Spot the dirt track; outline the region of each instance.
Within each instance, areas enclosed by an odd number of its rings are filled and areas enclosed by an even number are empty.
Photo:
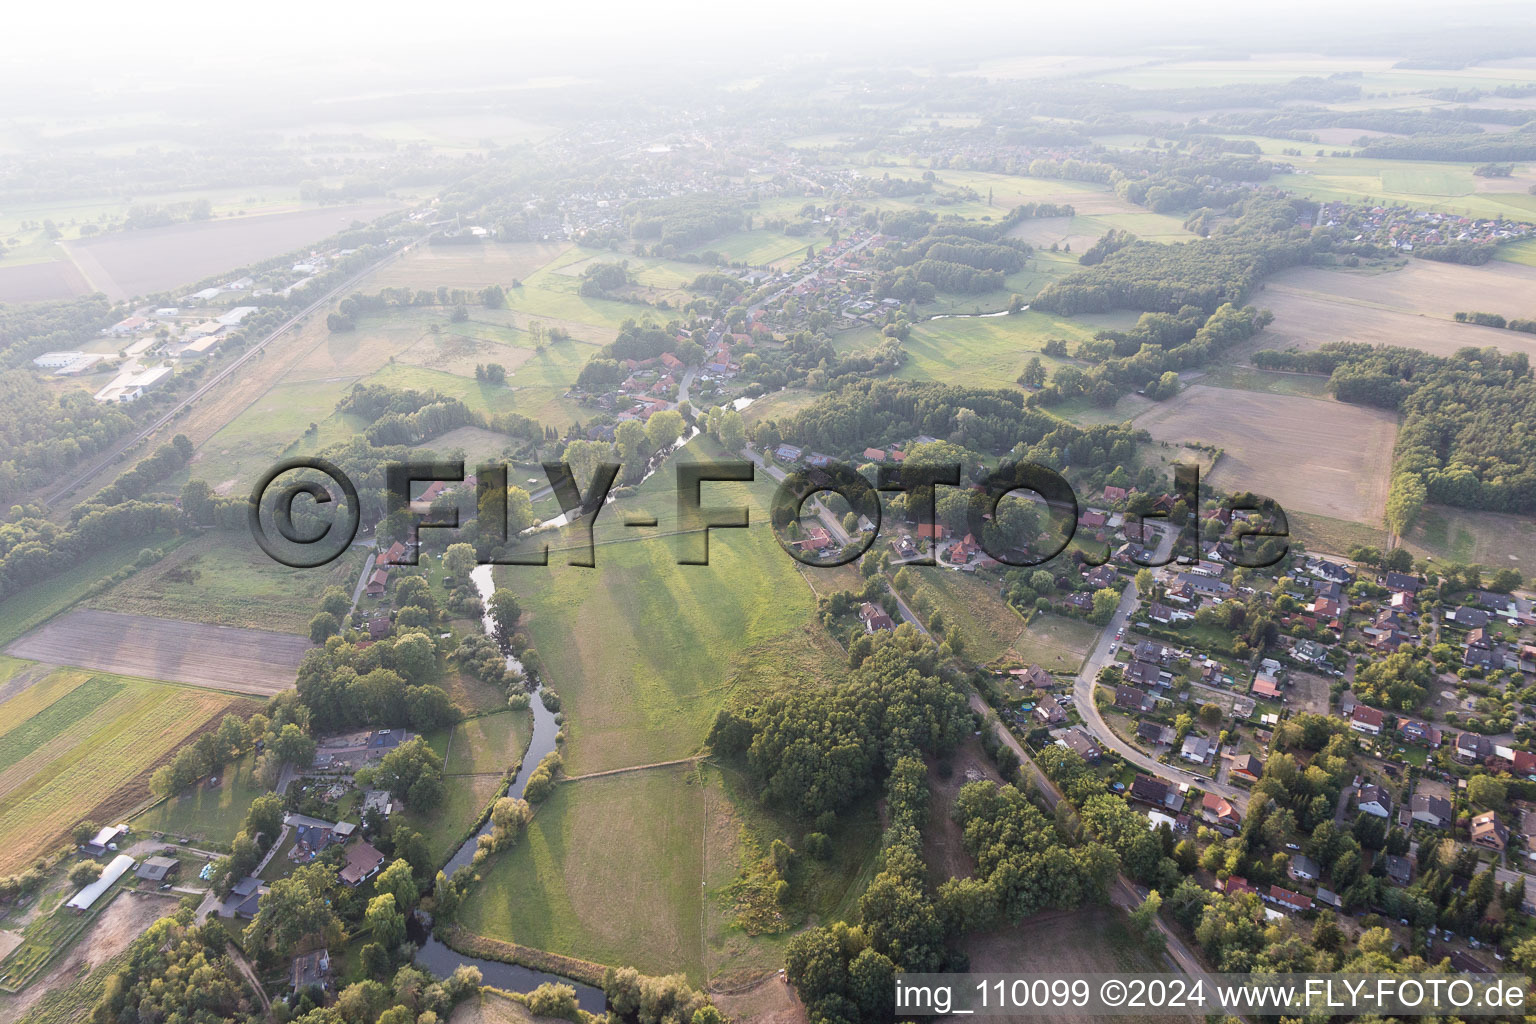
[[[77,610],[55,619],[11,644],[6,653],[21,658],[188,684],[239,693],[270,696],[293,685],[299,663],[312,645],[303,637],[288,634],[220,626],[94,610]]]

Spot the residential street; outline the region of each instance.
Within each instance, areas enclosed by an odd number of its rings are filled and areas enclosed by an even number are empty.
[[[1127,585],[1115,614],[1104,629],[1074,683],[1073,694],[1085,727],[1102,747],[1114,751],[1139,769],[1175,784],[1187,783],[1223,796],[1240,811],[1246,811],[1248,791],[1232,785],[1213,781],[1195,773],[1160,762],[1119,737],[1111,730],[1093,700],[1095,681],[1099,672],[1106,666],[1113,663],[1117,631],[1126,625],[1139,602],[1134,583]]]
[[[1054,810],[1062,795],[1053,782],[1048,779],[1010,729],[1003,727],[996,716],[981,697],[974,692],[968,695],[972,710],[984,716],[990,727],[997,731],[1004,743],[1019,756],[1023,772],[1027,772],[1049,808]],[[1209,980],[1199,959],[1170,927],[1159,918],[1157,923],[1167,942],[1167,954],[1177,967],[1193,978]],[[1140,905],[1144,897],[1135,885],[1121,873],[1110,888],[1110,903],[1128,911]]]

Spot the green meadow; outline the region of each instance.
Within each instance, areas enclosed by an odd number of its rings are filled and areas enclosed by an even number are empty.
[[[88,601],[91,606],[114,612],[155,616],[221,625],[305,634],[326,587],[339,586],[350,596],[366,556],[361,548],[353,548],[322,569],[294,569],[271,559],[246,534],[222,532],[209,533],[179,546],[155,564],[136,573],[123,582]]]
[[[699,750],[715,712],[735,688],[732,673],[751,658],[755,646],[804,629],[813,616],[812,590],[797,574],[795,561],[779,547],[766,522],[773,483],[759,472],[756,483],[711,483],[704,486],[704,505],[749,507],[751,527],[710,531],[708,565],[678,565],[679,553],[702,544],[702,536],[665,536],[678,528],[675,467],[670,463],[632,494],[603,509],[596,525],[596,568],[567,565],[569,538],[555,537],[548,567],[506,567],[497,571],[498,582],[518,595],[528,613],[525,621],[546,671],[546,682],[561,693],[567,718],[567,770],[574,774],[682,758]],[[672,461],[719,457],[724,453],[699,438]],[[658,528],[626,528],[623,519],[654,514]]]
[[[1000,317],[956,317],[932,320],[914,326],[904,348],[909,359],[896,373],[897,378],[992,387],[1012,385],[1032,357],[1039,357],[1049,371],[1066,361],[1040,354],[1045,342],[1054,338],[1066,339],[1070,346],[1078,341],[1091,338],[1099,328],[1053,314],[1027,311]],[[839,335],[836,345],[839,351],[856,351],[879,344],[878,334],[871,330],[855,330]]]
[[[229,844],[241,829],[252,802],[265,791],[255,778],[255,755],[248,753],[219,772],[217,785],[210,786],[204,781],[155,805],[133,820],[133,827],[141,832],[163,832],[174,836],[191,837],[194,841]]]
[[[762,903],[751,887],[774,839],[798,840],[785,823],[759,808],[730,772],[707,764],[672,766],[592,779],[562,782],[538,811],[517,847],[497,856],[482,872],[482,881],[460,912],[463,926],[477,934],[606,964],[631,964],[648,974],[684,971],[693,983],[721,982],[770,973],[782,963],[784,941],[804,921],[852,913],[854,901],[873,872],[879,829],[872,802],[850,812],[835,830],[832,859],[823,864],[801,856],[791,870],[789,898],[778,921],[746,928],[744,910]]]

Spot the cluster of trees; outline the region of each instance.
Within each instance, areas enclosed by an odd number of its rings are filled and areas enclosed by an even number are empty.
[[[581,283],[579,289],[581,295],[591,297],[602,297],[623,287],[629,283],[627,260],[616,263],[597,262],[592,264],[583,269]]]
[[[1083,266],[1092,266],[1102,263],[1105,258],[1136,241],[1136,236],[1125,230],[1112,228],[1079,256],[1079,264]]]
[[[0,305],[0,367],[13,368],[25,366],[31,359],[48,351],[67,351],[98,337],[102,329],[110,325],[121,310],[115,310],[103,294],[94,294],[66,301],[20,305]]]
[[[434,807],[441,802],[443,795],[443,759],[419,736],[389,752],[374,765],[359,769],[357,773],[357,785],[387,791],[404,802],[410,808],[421,811]]]
[[[1400,534],[1411,525],[1424,502],[1497,511],[1528,513],[1536,509],[1536,442],[1525,426],[1536,417],[1536,381],[1525,353],[1504,354],[1494,349],[1465,348],[1446,358],[1410,349],[1337,342],[1310,354],[1258,353],[1255,362],[1268,367],[1330,373],[1329,389],[1341,400],[1402,411],[1403,423],[1395,454],[1388,526]]]
[[[28,490],[56,479],[60,473],[110,446],[135,426],[136,403],[125,408],[119,403],[97,403],[86,390],[74,389],[59,392],[47,386],[30,370],[17,369],[0,372],[0,474],[0,503],[13,498]]]
[[[200,927],[194,926],[192,910],[181,910],[173,917],[161,919],[131,943],[120,967],[108,978],[90,1018],[98,1024],[129,1020],[218,1020],[241,1024],[256,1024],[267,1019],[261,1004],[231,957],[228,932],[216,921]]]
[[[1499,314],[1475,311],[1468,312],[1458,311],[1452,317],[1458,322],[1468,323],[1521,332],[1536,334],[1536,319],[1520,318],[1506,318]]]
[[[1010,452],[1021,459],[1083,468],[1134,463],[1138,434],[1122,426],[1079,428],[1043,412],[1029,408],[1020,392],[922,382],[886,381],[853,381],[834,395],[828,395],[783,421],[765,421],[754,428],[753,439],[761,445],[777,444],[781,439],[831,454],[861,453],[865,448],[926,434],[978,452]]]
[[[400,632],[394,637],[359,648],[339,636],[328,639],[323,647],[308,653],[299,668],[295,698],[307,711],[309,728],[318,735],[360,728],[407,727],[423,733],[454,723],[460,715],[445,691],[434,683],[438,671],[436,642],[417,621],[429,614],[413,593],[417,588],[406,588],[407,594],[396,621]],[[420,577],[408,577],[397,584],[397,590]]]
[[[1071,274],[1045,288],[1032,304],[1035,308],[1069,315],[1123,308],[1171,312],[1191,304],[1212,313],[1222,304],[1242,302],[1265,276],[1283,268],[1309,262],[1318,245],[1309,231],[1296,225],[1298,210],[1290,201],[1272,196],[1255,196],[1242,202],[1240,215],[1230,229],[1196,242],[1169,245],[1136,240],[1105,256],[1101,262]]]
[[[718,236],[741,228],[744,222],[743,212],[735,201],[717,196],[685,196],[636,202],[623,211],[631,236],[638,240],[655,240],[659,245],[687,249]]]
[[[248,720],[227,713],[216,729],[200,734],[193,743],[183,746],[168,764],[162,766],[153,773],[150,782],[152,792],[159,797],[175,793],[229,763],[261,739],[276,740],[282,729],[279,725],[277,733],[271,733],[271,720],[264,715],[254,715]]]
[[[1434,681],[1435,673],[1432,665],[1413,648],[1404,648],[1358,669],[1353,690],[1366,703],[1393,709],[1409,711],[1423,703]]]
[[[885,340],[874,348],[840,354],[827,338],[807,332],[800,332],[786,340],[784,344],[757,352],[747,352],[741,359],[742,377],[771,390],[788,386],[804,386],[815,389],[835,389],[855,379],[888,375],[903,366],[908,357],[901,343],[909,329],[905,319],[883,328]]]
[[[13,506],[6,522],[0,525],[0,600],[28,585],[67,570],[103,548],[185,527],[189,518],[173,504],[132,500],[106,505],[99,494],[71,509],[70,523],[65,528],[49,519],[42,508],[33,506]],[[232,500],[226,504],[239,507],[243,518],[244,502]]]
[[[796,691],[772,695],[753,707],[719,712],[708,741],[718,756],[743,760],[754,785],[764,799],[825,830],[837,813],[864,795],[903,755],[948,752],[971,726],[971,715],[964,697],[937,675],[937,651],[919,634],[905,623],[893,634],[877,639],[872,652],[844,683],[829,690]]]
[[[921,853],[921,829],[927,814],[927,770],[919,757],[905,756],[895,762],[887,785],[887,825],[877,874],[859,901],[861,925],[853,926],[841,921],[799,933],[786,946],[786,975],[817,1021],[835,1024],[890,1021],[894,1012],[894,977],[897,971],[929,972],[963,965],[945,949],[946,923],[927,888],[927,871]]]
[[[1508,135],[1486,134],[1471,136],[1463,134],[1423,135],[1407,138],[1373,137],[1365,140],[1366,144],[1356,155],[1364,159],[1439,160],[1464,162],[1475,161],[1491,162],[1495,161],[1514,162],[1536,159],[1536,144],[1527,133],[1513,133]]]
[[[693,989],[688,983],[686,976],[679,974],[660,977],[645,976],[632,968],[610,968],[604,972],[602,988],[608,1000],[610,1013],[626,1024],[725,1024],[726,1019],[704,994]],[[530,997],[529,1009],[536,1014],[543,1014]],[[574,1005],[574,990],[565,987],[571,994],[569,1005]]]
[[[963,830],[965,848],[977,860],[977,870],[971,877],[948,879],[939,890],[939,909],[948,925],[956,932],[993,928],[1021,921],[1041,910],[1067,908],[1105,901],[1119,864],[1111,845],[1096,837],[1070,846],[1048,818],[1014,785],[997,786],[986,781],[967,784],[960,791],[953,814]],[[1105,794],[1092,800],[1109,800],[1136,820],[1125,828],[1127,835],[1139,833],[1161,853],[1145,822],[1121,800]]]
[[[1166,348],[1161,346],[1178,339],[1192,321],[1186,314],[1197,307],[1183,307],[1177,315],[1159,314],[1162,319],[1145,324],[1146,316],[1130,332],[1100,332],[1097,340],[1114,343],[1117,349],[1134,349],[1134,355],[1113,357],[1086,371],[1070,365],[1058,367],[1049,385],[1029,396],[1032,403],[1049,404],[1082,396],[1108,408],[1131,390],[1142,389],[1149,397],[1166,398],[1178,392],[1177,371],[1205,364],[1237,343],[1253,336],[1273,321],[1270,311],[1224,304],[1204,321],[1189,339]]]
[[[92,497],[91,504],[112,505],[139,498],[155,484],[188,464],[196,448],[184,434],[177,433],[171,441],[161,445],[149,456],[137,463]]]
[[[505,289],[498,283],[476,290],[451,289],[443,285],[434,291],[423,289],[414,291],[406,287],[385,288],[372,295],[356,292],[341,301],[336,310],[327,316],[327,328],[334,333],[354,330],[358,321],[366,316],[383,314],[392,309],[433,306],[454,307],[456,321],[467,319],[466,305],[475,304],[491,309],[505,308],[507,304]]]

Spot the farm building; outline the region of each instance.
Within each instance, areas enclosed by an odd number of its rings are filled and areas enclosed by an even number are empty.
[[[98,880],[87,886],[67,902],[66,906],[77,913],[84,913],[90,910],[99,898],[103,895],[134,866],[134,859],[126,855],[119,855],[106,866]]]
[[[129,828],[125,823],[101,828],[93,839],[82,846],[84,852],[93,857],[100,857],[110,850],[117,841],[127,834]]]
[[[180,864],[176,857],[154,856],[147,859],[135,872],[137,877],[143,880],[155,883],[167,881],[178,872]]]

